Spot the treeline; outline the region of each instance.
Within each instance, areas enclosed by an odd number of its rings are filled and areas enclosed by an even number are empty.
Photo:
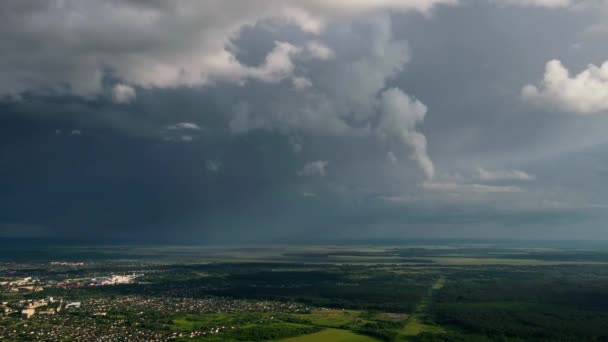
[[[374,321],[376,322],[369,322],[362,325],[353,330],[357,333],[374,337],[383,341],[394,341],[398,334],[398,330],[402,329],[404,322]]]
[[[301,325],[289,323],[272,323],[274,324],[256,325],[251,325],[232,330],[229,330],[222,334],[222,337],[228,340],[232,339],[242,341],[260,341],[277,340],[301,335],[314,333],[320,331],[322,328],[311,326]]]
[[[528,272],[506,272],[502,275],[496,272],[478,272],[476,276],[472,274],[453,274],[446,286],[439,292],[431,308],[434,319],[444,327],[449,327],[452,333],[434,336],[420,336],[420,341],[469,341],[489,339],[493,341],[608,341],[608,279],[603,269],[599,267],[594,268],[584,267],[537,267],[532,274]]]

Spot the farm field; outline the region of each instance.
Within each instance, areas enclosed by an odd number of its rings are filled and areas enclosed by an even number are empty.
[[[311,334],[285,339],[280,341],[289,342],[374,342],[379,340],[366,336],[358,335],[346,330],[334,329],[326,329],[319,332]]]

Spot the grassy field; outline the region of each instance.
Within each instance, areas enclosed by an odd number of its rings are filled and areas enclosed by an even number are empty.
[[[493,258],[479,258],[455,256],[443,257],[429,257],[428,259],[437,264],[446,265],[454,265],[471,266],[494,265],[525,266],[545,266],[568,265],[573,265],[594,264],[600,265],[608,263],[601,261],[586,261],[548,260],[523,259]]]
[[[189,314],[173,318],[172,323],[172,330],[180,332],[185,332],[200,329],[204,329],[222,325],[245,324],[260,320],[265,320],[267,315],[261,315],[257,317],[251,313],[235,314],[209,313],[211,314]]]
[[[334,329],[326,329],[319,332],[281,340],[285,342],[372,342],[379,341],[371,337],[356,334],[346,330]]]
[[[417,308],[415,313],[409,317],[403,329],[399,333],[397,337],[397,341],[409,341],[414,340],[414,338],[422,333],[432,333],[436,334],[446,332],[443,328],[437,325],[425,323],[428,322],[428,306],[433,299],[437,291],[441,289],[445,286],[446,280],[444,277],[440,277],[431,287],[428,294]]]
[[[405,341],[409,340],[413,337],[425,332],[432,333],[441,333],[445,331],[439,326],[426,324],[421,322],[419,318],[414,316],[409,319],[407,323],[400,333],[399,335],[399,339]]]
[[[356,310],[321,309],[323,310],[315,310],[308,314],[297,315],[298,317],[310,322],[312,324],[317,326],[338,328],[339,327],[353,326],[359,324],[369,322],[360,318],[361,312]]]

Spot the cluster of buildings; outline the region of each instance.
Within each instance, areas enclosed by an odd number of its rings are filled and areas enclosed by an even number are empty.
[[[0,314],[3,316],[12,316],[14,317],[19,316],[24,319],[29,319],[37,315],[54,315],[66,309],[76,308],[80,308],[81,304],[80,302],[64,302],[62,298],[56,299],[53,297],[48,297],[44,299],[24,299],[14,302],[4,301],[0,303]]]
[[[74,305],[74,303],[66,303],[61,299],[56,299],[52,297],[47,297],[46,299],[32,300],[22,300],[18,303],[22,306],[20,313],[21,317],[25,319],[31,319],[35,314],[42,315],[53,315],[60,312],[63,309],[68,309]]]
[[[39,280],[31,277],[25,277],[14,280],[8,281],[0,281],[0,286],[3,287],[6,292],[38,292],[44,289]]]
[[[0,302],[0,316],[7,316],[13,312],[15,311],[10,307],[9,308],[9,303],[6,301],[2,301],[4,302]]]
[[[93,278],[91,285],[98,286],[111,285],[124,284],[128,284],[133,282],[137,278],[141,276],[141,274],[133,274],[129,275],[112,275],[108,277],[103,277]]]
[[[65,279],[58,282],[52,284],[52,287],[67,289],[74,289],[86,287],[91,286],[105,286],[110,285],[129,284],[134,282],[136,278],[143,276],[143,274],[128,274],[126,275],[117,275],[101,276],[90,278],[89,277],[85,278]]]
[[[37,315],[31,319],[36,323],[30,321],[13,326],[7,326],[4,331],[0,325],[0,341],[5,339],[11,341],[89,341],[94,342],[109,341],[136,341],[155,342],[166,341],[170,339],[168,332],[158,331],[143,327],[140,322],[128,323],[124,320],[116,320],[100,319],[96,316],[56,314],[54,315]]]
[[[82,303],[87,306],[83,310],[92,314],[96,312],[119,312],[123,311],[140,312],[162,312],[166,314],[193,313],[223,313],[246,312],[280,312],[303,313],[308,312],[310,308],[300,304],[295,303],[268,301],[257,301],[233,299],[220,297],[196,298],[162,297],[149,297],[132,295],[130,296],[121,296],[120,302],[108,297],[96,298],[91,298]]]
[[[4,279],[0,278],[0,292],[11,293],[19,292],[25,294],[29,294],[42,291],[46,288],[62,288],[66,289],[93,286],[99,286],[125,284],[133,283],[135,279],[144,274],[128,274],[126,275],[114,275],[92,278],[88,277],[69,279],[65,279],[60,281],[49,279],[42,281],[31,276],[5,277]],[[64,304],[66,308],[80,308],[80,302],[68,303],[63,303],[63,301],[54,301],[51,296],[46,299],[36,300],[22,300],[13,303],[3,302],[0,306],[0,316],[6,316],[19,313],[22,318],[30,318],[37,314],[42,315],[53,315],[60,310]],[[52,262],[50,264],[64,266],[80,266],[85,264],[81,262]]]
[[[19,308],[19,313],[14,312],[6,322],[13,322],[14,328],[8,327],[3,331],[0,325],[0,339],[48,341],[66,340],[85,341],[163,341],[188,338],[196,339],[206,336],[219,334],[226,331],[240,328],[225,323],[182,331],[167,330],[167,320],[175,314],[248,312],[285,312],[300,313],[311,310],[301,304],[264,301],[240,300],[216,297],[202,298],[151,297],[143,296],[120,296],[119,300],[115,297],[87,298],[81,302],[69,302],[62,299],[49,297],[37,300],[24,300],[10,304],[14,308]],[[252,322],[242,322],[243,326]],[[17,314],[21,314],[23,318],[19,319]],[[10,303],[1,303],[7,307]],[[24,323],[25,318],[30,320]]]
[[[174,339],[186,337],[189,338],[194,338],[203,337],[207,335],[210,335],[217,334],[229,328],[225,326],[216,326],[218,327],[213,327],[208,329],[202,330],[195,330],[188,333],[182,333],[174,332],[169,336],[166,338],[170,339]],[[235,329],[234,325],[229,329]]]
[[[79,288],[89,286],[100,286],[126,284],[133,283],[135,279],[142,276],[144,274],[128,274],[126,275],[114,275],[91,278],[71,279],[66,279],[59,282],[53,281],[42,282],[38,279],[33,278],[29,276],[12,280],[8,280],[0,281],[0,292],[22,292],[26,293],[43,291],[45,287],[55,287],[67,289]],[[68,263],[71,265],[78,265],[82,263]],[[62,262],[61,264],[67,264]]]
[[[80,267],[85,266],[85,263],[83,262],[71,262],[57,261],[53,261],[49,263],[51,264],[49,265],[56,266],[75,267]]]
[[[48,306],[49,302],[53,300],[52,296],[49,301],[44,299],[40,300],[30,300],[25,303],[21,311],[21,317],[28,319],[36,314],[36,309],[42,308],[46,308]],[[46,314],[55,314],[55,308],[50,308],[47,310],[39,310],[39,312]]]

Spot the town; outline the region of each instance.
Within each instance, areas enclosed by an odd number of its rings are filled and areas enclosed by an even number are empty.
[[[191,338],[216,334],[229,329],[236,329],[236,325],[228,326],[219,324],[186,332],[179,332],[162,329],[166,324],[162,318],[180,314],[264,312],[281,312],[304,313],[311,309],[301,305],[266,301],[251,301],[216,298],[199,299],[193,298],[166,298],[135,296],[126,296],[119,298],[97,298],[74,302],[52,297],[39,300],[22,300],[11,303],[2,301],[3,317],[16,319],[20,315],[20,323],[11,330],[0,324],[0,337],[10,339],[34,339],[40,341],[53,341],[59,337],[70,340],[86,341],[103,340],[114,341],[118,340],[133,341],[164,341],[177,338]],[[251,321],[259,321],[259,317],[255,316]],[[252,322],[241,322],[241,326]]]
[[[17,272],[13,269],[3,268],[0,272],[0,339],[51,341],[59,339],[87,341],[163,341],[175,339],[192,338],[218,334],[260,320],[259,314],[229,325],[229,321],[203,326],[185,331],[175,331],[167,328],[172,322],[166,318],[178,315],[198,314],[273,313],[302,313],[309,312],[310,308],[300,304],[261,300],[242,300],[211,296],[196,298],[170,295],[176,291],[166,291],[170,296],[140,295],[115,295],[99,296],[90,294],[106,289],[111,293],[126,286],[138,284],[139,279],[145,278],[145,274],[140,272],[121,274],[100,275],[97,270],[81,270],[78,277],[63,276],[58,277],[56,273],[71,275],[70,268],[86,266],[84,262],[53,262],[48,265],[61,268],[61,272],[35,272],[36,276],[24,275],[24,270]],[[63,296],[44,296],[46,293],[61,292]]]
[[[29,276],[10,279],[0,281],[0,293],[16,293],[28,295],[43,291],[47,288],[67,288],[72,287],[76,284],[78,287],[85,286],[102,286],[126,284],[131,284],[139,277],[144,276],[141,274],[117,275],[113,274],[109,276],[98,277],[87,279],[67,279],[59,282],[49,281],[45,281]],[[15,313],[19,313],[22,318],[29,319],[36,315],[53,315],[64,309],[80,308],[81,302],[66,302],[61,298],[55,298],[50,296],[42,299],[22,299],[14,301],[1,301],[0,312],[3,316],[9,316]],[[54,265],[69,266],[80,266],[85,263],[50,263]]]

